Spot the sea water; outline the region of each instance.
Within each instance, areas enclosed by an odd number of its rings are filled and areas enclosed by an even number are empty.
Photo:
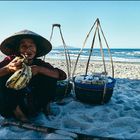
[[[140,63],[140,49],[126,49],[123,48],[119,49],[110,49],[111,55],[113,59],[113,61],[118,62],[131,62]],[[55,59],[66,59],[65,52],[65,51],[61,46],[60,48],[56,47],[57,48],[53,48],[50,53],[46,55],[46,58]],[[73,48],[75,47],[68,49],[68,52],[70,56],[71,61],[72,60],[76,60],[78,55],[80,51],[80,48]],[[102,56],[100,50],[101,49],[93,49],[92,55],[91,56],[91,60],[102,60]],[[87,61],[89,56],[90,50],[89,48],[84,48],[82,51],[82,52],[79,58],[80,60],[84,60]],[[108,49],[103,49],[104,56],[105,60],[109,61],[110,60],[110,56],[108,52]],[[0,54],[0,60],[2,60],[5,56],[1,53]]]
[[[113,61],[122,62],[134,62],[139,63],[140,61],[140,49],[110,49],[111,55],[113,59]],[[64,49],[60,48],[53,48],[51,52],[47,55],[47,58],[61,59],[65,59],[66,57],[65,58],[65,53]],[[70,56],[70,59],[75,60],[76,60],[78,55],[80,51],[80,48],[72,48],[68,49],[68,52]],[[93,49],[92,55],[91,56],[91,60],[102,60],[102,55],[100,51],[100,49]],[[84,48],[81,53],[79,59],[82,60],[88,60],[89,55],[90,51],[90,49],[86,48]],[[105,60],[110,60],[110,56],[108,52],[108,49],[103,49],[103,52]]]

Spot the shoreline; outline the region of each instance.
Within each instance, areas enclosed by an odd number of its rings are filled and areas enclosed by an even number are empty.
[[[114,71],[114,78],[119,78],[136,79],[140,79],[140,63],[138,62],[127,62],[117,61],[113,61]],[[88,73],[100,73],[104,72],[104,68],[103,63],[101,60],[91,60],[90,63],[88,71]],[[63,70],[67,73],[66,59],[65,61],[65,59],[47,58],[47,55],[46,58],[46,62],[48,62],[54,66],[55,67],[57,67]],[[87,60],[79,60],[77,64],[77,67],[74,76],[77,75],[85,74],[86,67],[87,61]],[[105,61],[106,71],[108,72],[108,76],[111,76],[112,78],[112,69],[110,61]],[[72,75],[73,71],[75,65],[76,59],[71,59],[71,65],[72,65],[71,69],[71,73]],[[2,61],[5,57],[6,56],[2,55],[0,57],[0,61]]]
[[[133,62],[119,61],[113,61],[113,64],[129,64],[140,65],[140,62]],[[58,61],[66,62],[66,60],[64,59],[50,58],[45,58],[47,59],[46,62],[53,61],[51,62]],[[96,61],[92,60],[91,59],[90,64],[91,62],[96,63],[104,63],[100,60],[94,60]],[[80,60],[77,62],[81,63],[84,62],[85,63],[86,62],[87,64],[87,60]],[[76,59],[72,59],[71,62],[74,63],[76,62]],[[104,62],[107,63],[107,64],[111,62],[109,61]]]
[[[135,64],[139,64],[140,66],[140,62],[131,61],[133,62],[129,61],[125,61],[113,60],[113,63],[122,63]],[[47,60],[55,60],[66,61],[65,58],[47,58]],[[102,60],[89,60],[92,62],[102,62]],[[87,59],[82,59],[80,60],[78,61],[80,62],[87,62]],[[110,63],[110,60],[105,60],[105,62]],[[76,59],[71,59],[71,61],[76,61]]]

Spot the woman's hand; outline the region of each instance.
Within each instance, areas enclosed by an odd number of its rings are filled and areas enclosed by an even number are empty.
[[[31,66],[33,76],[37,74],[41,74],[47,76],[58,79],[59,77],[59,73],[57,69],[53,69],[45,67],[34,65]]]
[[[14,72],[22,68],[22,60],[16,57],[16,58],[12,60],[9,64],[5,66],[9,72]]]
[[[33,76],[38,74],[39,73],[40,67],[36,65],[32,65],[31,68]]]

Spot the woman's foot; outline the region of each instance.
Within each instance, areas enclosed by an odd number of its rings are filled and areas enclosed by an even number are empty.
[[[22,111],[19,106],[19,104],[14,111],[14,114],[17,119],[23,122],[28,122],[28,120],[26,116]]]

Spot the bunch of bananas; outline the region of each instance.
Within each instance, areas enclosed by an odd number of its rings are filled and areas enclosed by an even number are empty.
[[[22,68],[18,70],[7,80],[6,85],[7,88],[11,88],[17,90],[19,90],[26,87],[32,77],[32,74],[30,66],[27,65],[27,60],[25,56],[24,55],[22,59],[22,57],[17,57],[14,59],[20,59],[22,63]]]

